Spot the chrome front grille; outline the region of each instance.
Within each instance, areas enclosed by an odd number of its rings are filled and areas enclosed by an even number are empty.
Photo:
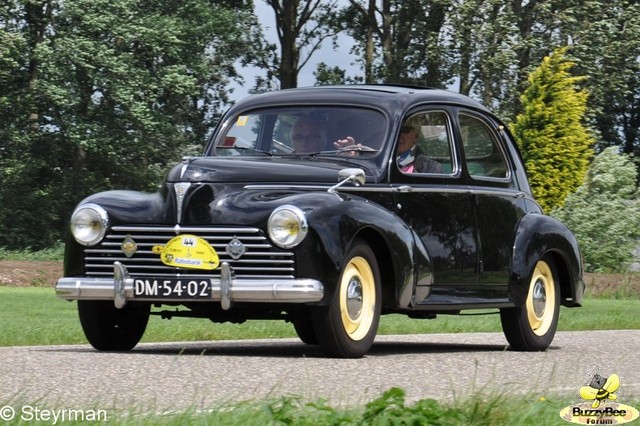
[[[84,249],[85,275],[98,277],[113,276],[113,262],[118,261],[124,264],[131,276],[168,277],[184,276],[203,277],[219,277],[219,269],[208,271],[172,267],[164,265],[160,259],[160,255],[152,251],[153,246],[164,245],[178,234],[193,234],[204,239],[215,249],[221,262],[228,262],[238,278],[293,278],[295,270],[293,253],[273,246],[261,230],[257,228],[233,227],[125,226],[114,226],[99,246]],[[245,246],[246,251],[237,261],[226,253],[226,246],[235,238]],[[121,249],[122,243],[129,236],[138,246],[132,257],[127,257]]]

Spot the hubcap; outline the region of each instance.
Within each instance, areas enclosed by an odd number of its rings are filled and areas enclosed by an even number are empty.
[[[543,280],[537,280],[534,285],[532,294],[533,302],[533,307],[536,317],[541,317],[544,315],[546,303],[546,294]]]
[[[357,319],[362,311],[363,303],[362,290],[362,286],[359,280],[355,277],[348,283],[347,294],[347,310],[349,317],[353,320]]]

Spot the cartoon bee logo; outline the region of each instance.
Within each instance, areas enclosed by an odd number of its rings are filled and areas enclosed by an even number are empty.
[[[618,375],[612,374],[607,378],[604,377],[596,373],[592,377],[589,385],[581,386],[579,390],[580,396],[585,400],[593,400],[592,408],[598,408],[601,402],[607,400],[617,400],[617,395],[613,392],[616,392],[620,386],[620,379]]]

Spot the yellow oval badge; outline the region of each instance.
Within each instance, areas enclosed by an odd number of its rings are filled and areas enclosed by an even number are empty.
[[[160,254],[162,262],[166,265],[176,267],[195,269],[212,270],[218,267],[219,263],[219,258],[216,252],[206,240],[197,236],[185,234],[172,238],[164,247],[160,246],[154,246],[153,251]]]

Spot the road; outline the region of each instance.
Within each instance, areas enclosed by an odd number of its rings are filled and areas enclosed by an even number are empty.
[[[589,382],[589,372],[598,369],[601,375],[618,374],[621,379],[619,402],[640,398],[640,330],[619,331],[559,332],[549,350],[537,353],[520,353],[506,350],[506,341],[501,333],[479,333],[379,336],[370,353],[364,359],[350,360],[324,358],[319,350],[293,339],[140,344],[130,353],[100,353],[85,345],[22,347],[0,347],[0,404],[38,404],[50,407],[119,410],[135,407],[159,411],[185,408],[206,409],[237,401],[294,394],[312,400],[323,398],[335,406],[361,405],[379,396],[390,387],[397,386],[406,390],[408,403],[428,397],[445,401],[480,393],[529,394],[536,398],[558,396],[579,401],[578,388]]]

